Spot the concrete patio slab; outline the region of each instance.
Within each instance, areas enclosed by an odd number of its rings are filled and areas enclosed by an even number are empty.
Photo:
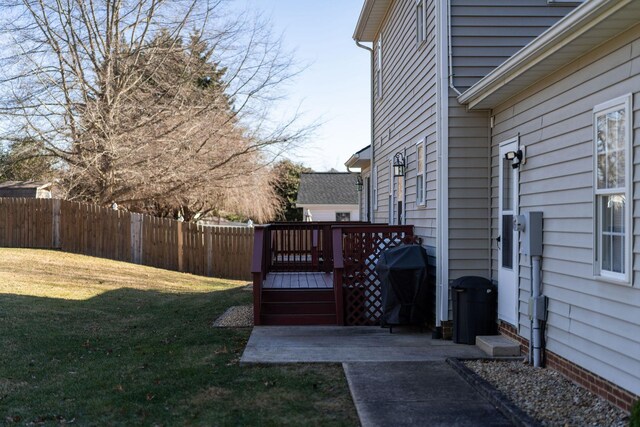
[[[418,425],[439,426],[488,426],[499,427],[512,425],[497,409],[481,396],[444,361],[427,361],[429,362],[344,363],[343,365],[349,386],[361,423],[363,427],[382,426],[414,426]]]
[[[393,334],[387,329],[375,327],[311,326],[259,326],[254,328],[241,359],[241,364],[258,363],[336,362],[443,361],[448,357],[463,358],[483,357],[484,353],[474,346],[458,344],[448,341],[432,339],[430,332],[421,333],[411,329],[395,328]]]

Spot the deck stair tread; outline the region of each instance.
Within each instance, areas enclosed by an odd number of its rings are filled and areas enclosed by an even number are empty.
[[[294,324],[317,325],[335,325],[337,321],[332,274],[313,272],[287,272],[285,273],[269,273],[264,282],[261,297],[261,324],[266,325],[290,325]]]
[[[315,314],[293,315],[286,314],[282,315],[274,314],[261,314],[261,320],[263,325],[336,325],[337,319],[335,314]]]
[[[318,302],[307,301],[303,302],[279,302],[263,303],[262,308],[262,314],[297,314],[301,315],[308,314],[328,314],[335,315],[335,302]]]

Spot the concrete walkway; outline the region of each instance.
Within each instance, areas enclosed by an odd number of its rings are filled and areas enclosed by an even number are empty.
[[[420,362],[347,363],[343,365],[353,400],[363,427],[380,426],[484,426],[500,427],[512,425],[498,410],[481,396],[444,361]]]
[[[420,333],[410,329],[394,328],[393,335],[386,329],[374,327],[298,326],[263,326],[254,328],[241,360],[241,364],[261,363],[332,362],[342,363],[357,412],[363,426],[507,426],[511,425],[503,415],[454,371],[444,360],[449,357],[458,358],[484,357],[484,353],[474,346],[455,344],[451,341],[433,340],[430,333]]]
[[[261,326],[254,328],[240,362],[246,363],[353,362],[443,361],[448,357],[462,358],[483,357],[484,353],[474,346],[455,344],[451,341],[433,340],[430,332],[420,333],[411,329],[395,328],[392,335],[388,330],[377,327],[304,326]]]

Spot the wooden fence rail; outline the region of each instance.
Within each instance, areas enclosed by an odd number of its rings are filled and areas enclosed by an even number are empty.
[[[253,228],[247,227],[204,226],[167,219],[103,208],[95,205],[51,199],[0,198],[0,247],[59,249],[64,251],[129,262],[200,275],[242,280],[251,280],[251,259],[253,248]]]

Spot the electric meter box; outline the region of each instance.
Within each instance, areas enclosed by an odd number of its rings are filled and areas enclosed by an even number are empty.
[[[514,218],[514,229],[521,233],[521,254],[527,256],[542,256],[542,242],[543,238],[542,225],[542,219],[543,213],[539,211],[532,212],[526,212],[522,215],[519,215]]]

